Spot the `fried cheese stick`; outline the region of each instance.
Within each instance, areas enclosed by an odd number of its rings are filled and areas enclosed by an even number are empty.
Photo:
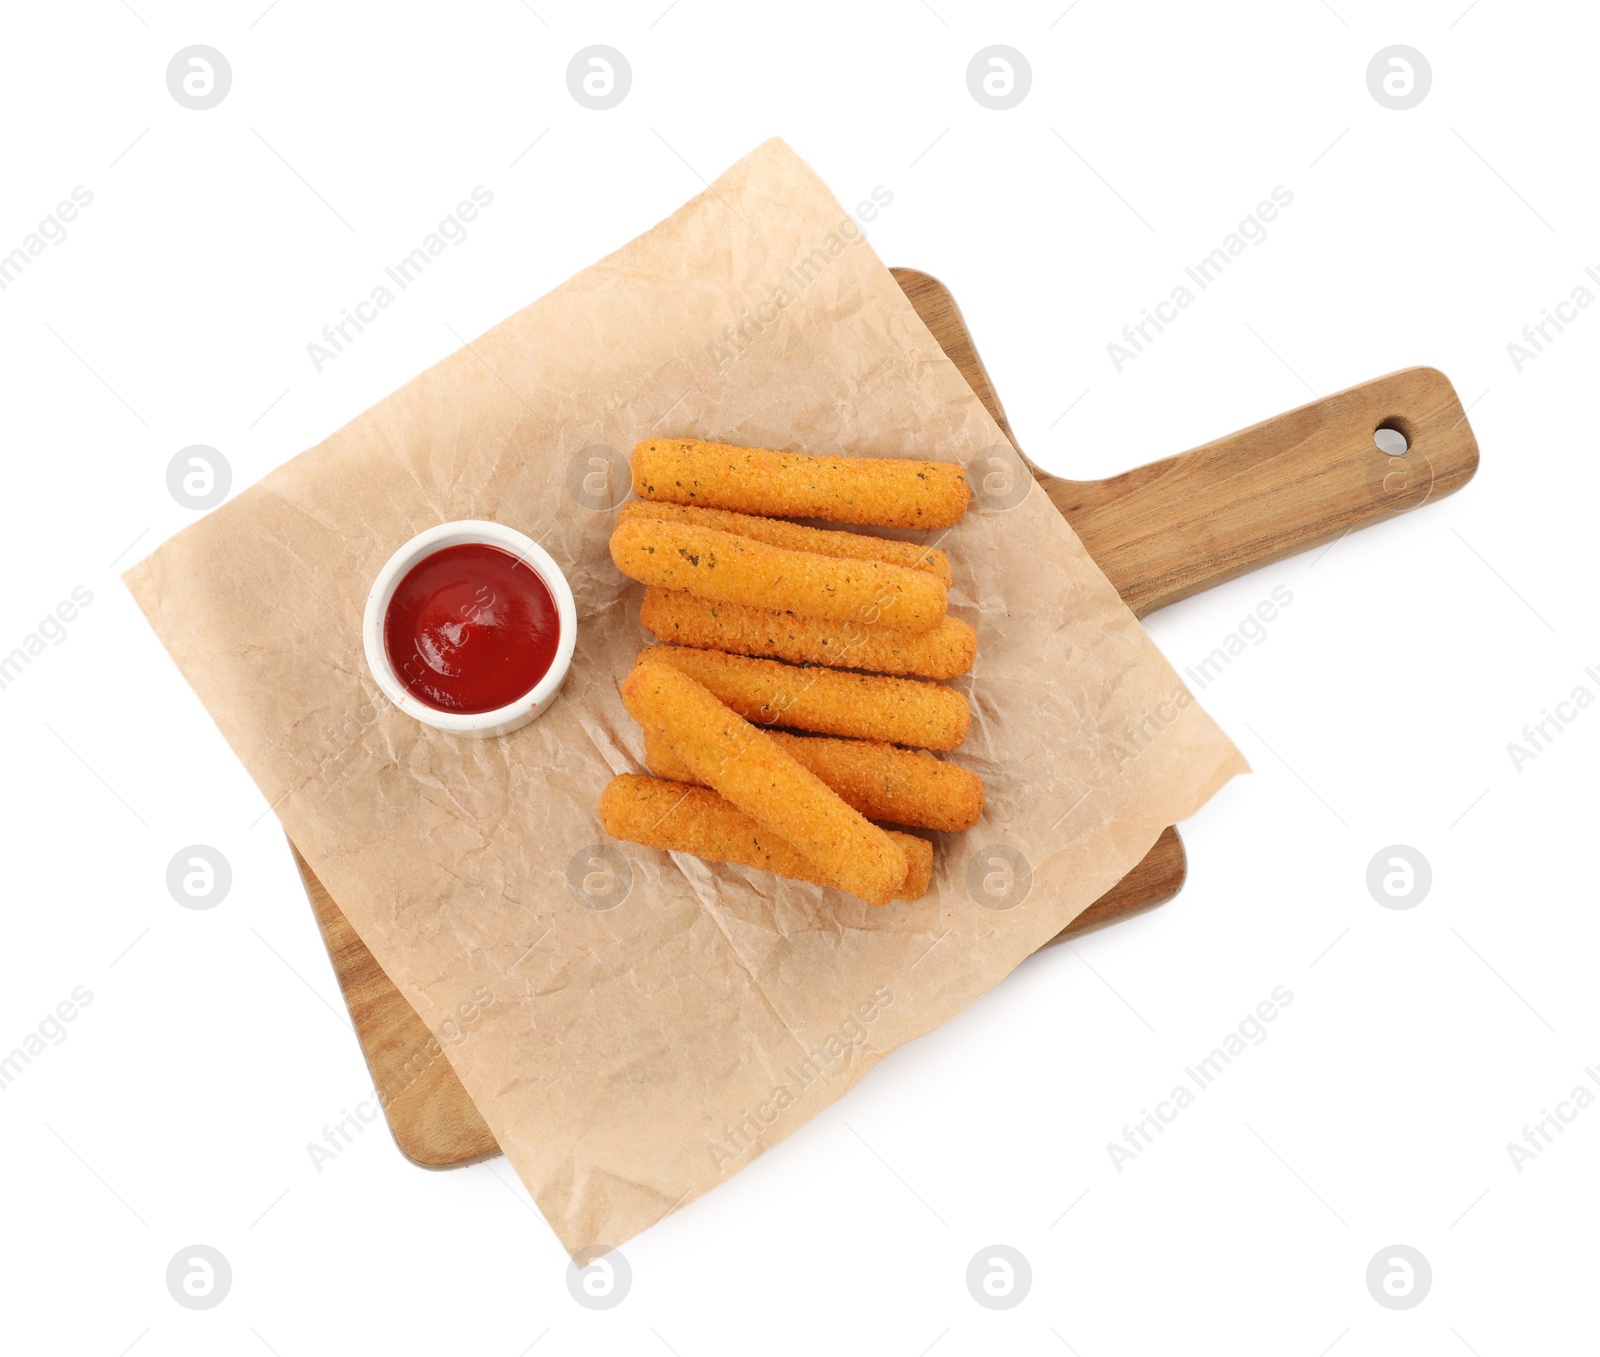
[[[641,624],[665,642],[801,664],[815,664],[934,679],[950,679],[970,671],[976,654],[977,635],[968,623],[948,615],[930,631],[912,632],[885,626],[872,626],[705,599],[677,589],[647,588],[641,608]]]
[[[891,458],[852,458],[792,453],[687,439],[640,441],[632,455],[632,489],[639,498],[763,515],[920,529],[950,528],[969,506],[970,490],[960,464]]]
[[[695,680],[666,664],[637,664],[620,686],[624,705],[645,730],[657,734],[694,775],[771,833],[784,839],[824,871],[831,881],[871,904],[886,904],[906,879],[908,865],[903,851],[880,829],[851,807],[761,730],[744,721]]]
[[[706,788],[634,775],[618,775],[605,788],[598,808],[603,827],[611,837],[669,851],[686,852],[708,860],[733,863],[774,872],[778,875],[838,889],[847,889],[822,866],[799,852],[788,841],[760,825],[719,794]],[[884,831],[908,861],[905,877],[895,890],[893,899],[916,900],[928,890],[932,872],[932,844],[914,835]]]
[[[846,672],[822,667],[799,667],[766,660],[671,645],[658,645],[641,651],[634,672],[646,665],[668,665],[695,679],[739,715],[762,726],[778,725],[830,735],[868,739],[928,749],[951,750],[960,744],[970,728],[971,714],[966,698],[953,689],[921,680]]]
[[[764,607],[873,625],[884,623],[909,631],[923,631],[937,626],[946,613],[946,587],[928,572],[871,560],[850,560],[776,547],[715,529],[659,521],[635,520],[618,524],[610,540],[611,557],[623,573],[646,584],[681,590],[745,606]]]
[[[870,819],[953,832],[969,830],[982,815],[984,792],[982,780],[968,770],[923,753],[879,742],[798,736],[772,730],[770,737],[841,796],[846,803]],[[664,739],[647,730],[645,743],[646,763],[655,776],[679,782],[700,782]]]
[[[948,587],[952,579],[950,563],[944,551],[903,541],[847,531],[819,529],[782,520],[724,510],[634,499],[623,506],[617,521],[659,520],[716,529],[779,547],[850,559],[873,560],[928,571]]]

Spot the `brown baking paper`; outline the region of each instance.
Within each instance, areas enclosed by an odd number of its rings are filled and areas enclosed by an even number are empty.
[[[619,1244],[728,1177],[845,1093],[881,1057],[971,1004],[1135,866],[1165,826],[1191,814],[1245,763],[1189,694],[1043,493],[1015,473],[1015,454],[849,217],[805,163],[770,140],[662,224],[502,323],[174,538],[125,577],[149,620],[311,865],[391,978],[432,1029],[467,1033],[445,1051],[505,1153],[569,1253]],[[968,461],[980,499],[940,544],[953,562],[952,609],[978,627],[971,736],[954,757],[984,777],[988,810],[971,832],[937,837],[934,888],[919,902],[874,909],[839,893],[623,843],[607,855],[594,808],[612,774],[642,769],[642,738],[616,691],[642,643],[637,587],[614,569],[606,548],[625,478],[609,493],[606,467],[644,436],[695,436],[785,449]],[[533,535],[566,570],[578,602],[579,632],[573,668],[556,706],[531,726],[500,740],[457,738],[422,726],[384,703],[363,659],[361,624],[367,590],[390,553],[423,528],[461,518],[495,518]]]

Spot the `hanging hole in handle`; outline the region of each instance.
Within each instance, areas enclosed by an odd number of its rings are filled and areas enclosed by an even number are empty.
[[[1374,442],[1380,451],[1390,457],[1402,457],[1411,447],[1411,440],[1398,419],[1387,419],[1374,431]]]
[[[1432,468],[1426,453],[1417,446],[1417,428],[1407,417],[1395,415],[1382,419],[1374,429],[1373,442],[1380,455],[1367,461],[1367,482],[1374,501],[1388,513],[1404,512],[1425,502],[1431,492],[1433,477]]]

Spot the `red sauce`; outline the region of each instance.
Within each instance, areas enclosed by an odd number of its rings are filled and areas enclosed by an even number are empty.
[[[483,713],[508,705],[529,692],[550,669],[558,648],[559,622],[556,605],[548,587],[532,567],[507,550],[491,545],[473,543],[444,547],[421,560],[400,580],[384,617],[384,641],[388,659],[403,688],[420,701],[437,710],[465,714]]]

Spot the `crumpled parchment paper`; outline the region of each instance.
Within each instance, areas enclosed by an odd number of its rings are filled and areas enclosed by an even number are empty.
[[[722,1181],[846,1092],[879,1058],[973,1003],[1137,863],[1165,826],[1190,815],[1245,763],[1192,698],[1043,493],[1022,477],[1002,434],[923,325],[846,210],[781,141],[768,141],[659,226],[500,324],[162,546],[125,577],[149,620],[303,853],[392,980],[436,1032],[464,1005],[487,1008],[448,1056],[512,1165],[571,1254],[617,1245]],[[934,888],[922,901],[875,909],[836,893],[629,845],[605,844],[594,806],[613,773],[642,770],[642,739],[615,691],[641,644],[637,587],[614,570],[605,545],[626,487],[626,452],[643,436],[697,436],[787,449],[969,461],[979,500],[940,542],[955,569],[951,606],[979,630],[979,661],[965,680],[975,724],[957,758],[986,780],[987,814],[971,832],[938,838]],[[362,659],[362,605],[377,570],[404,540],[438,521],[495,518],[533,535],[568,572],[581,619],[574,667],[555,709],[513,736],[481,742],[426,729],[384,703]]]

